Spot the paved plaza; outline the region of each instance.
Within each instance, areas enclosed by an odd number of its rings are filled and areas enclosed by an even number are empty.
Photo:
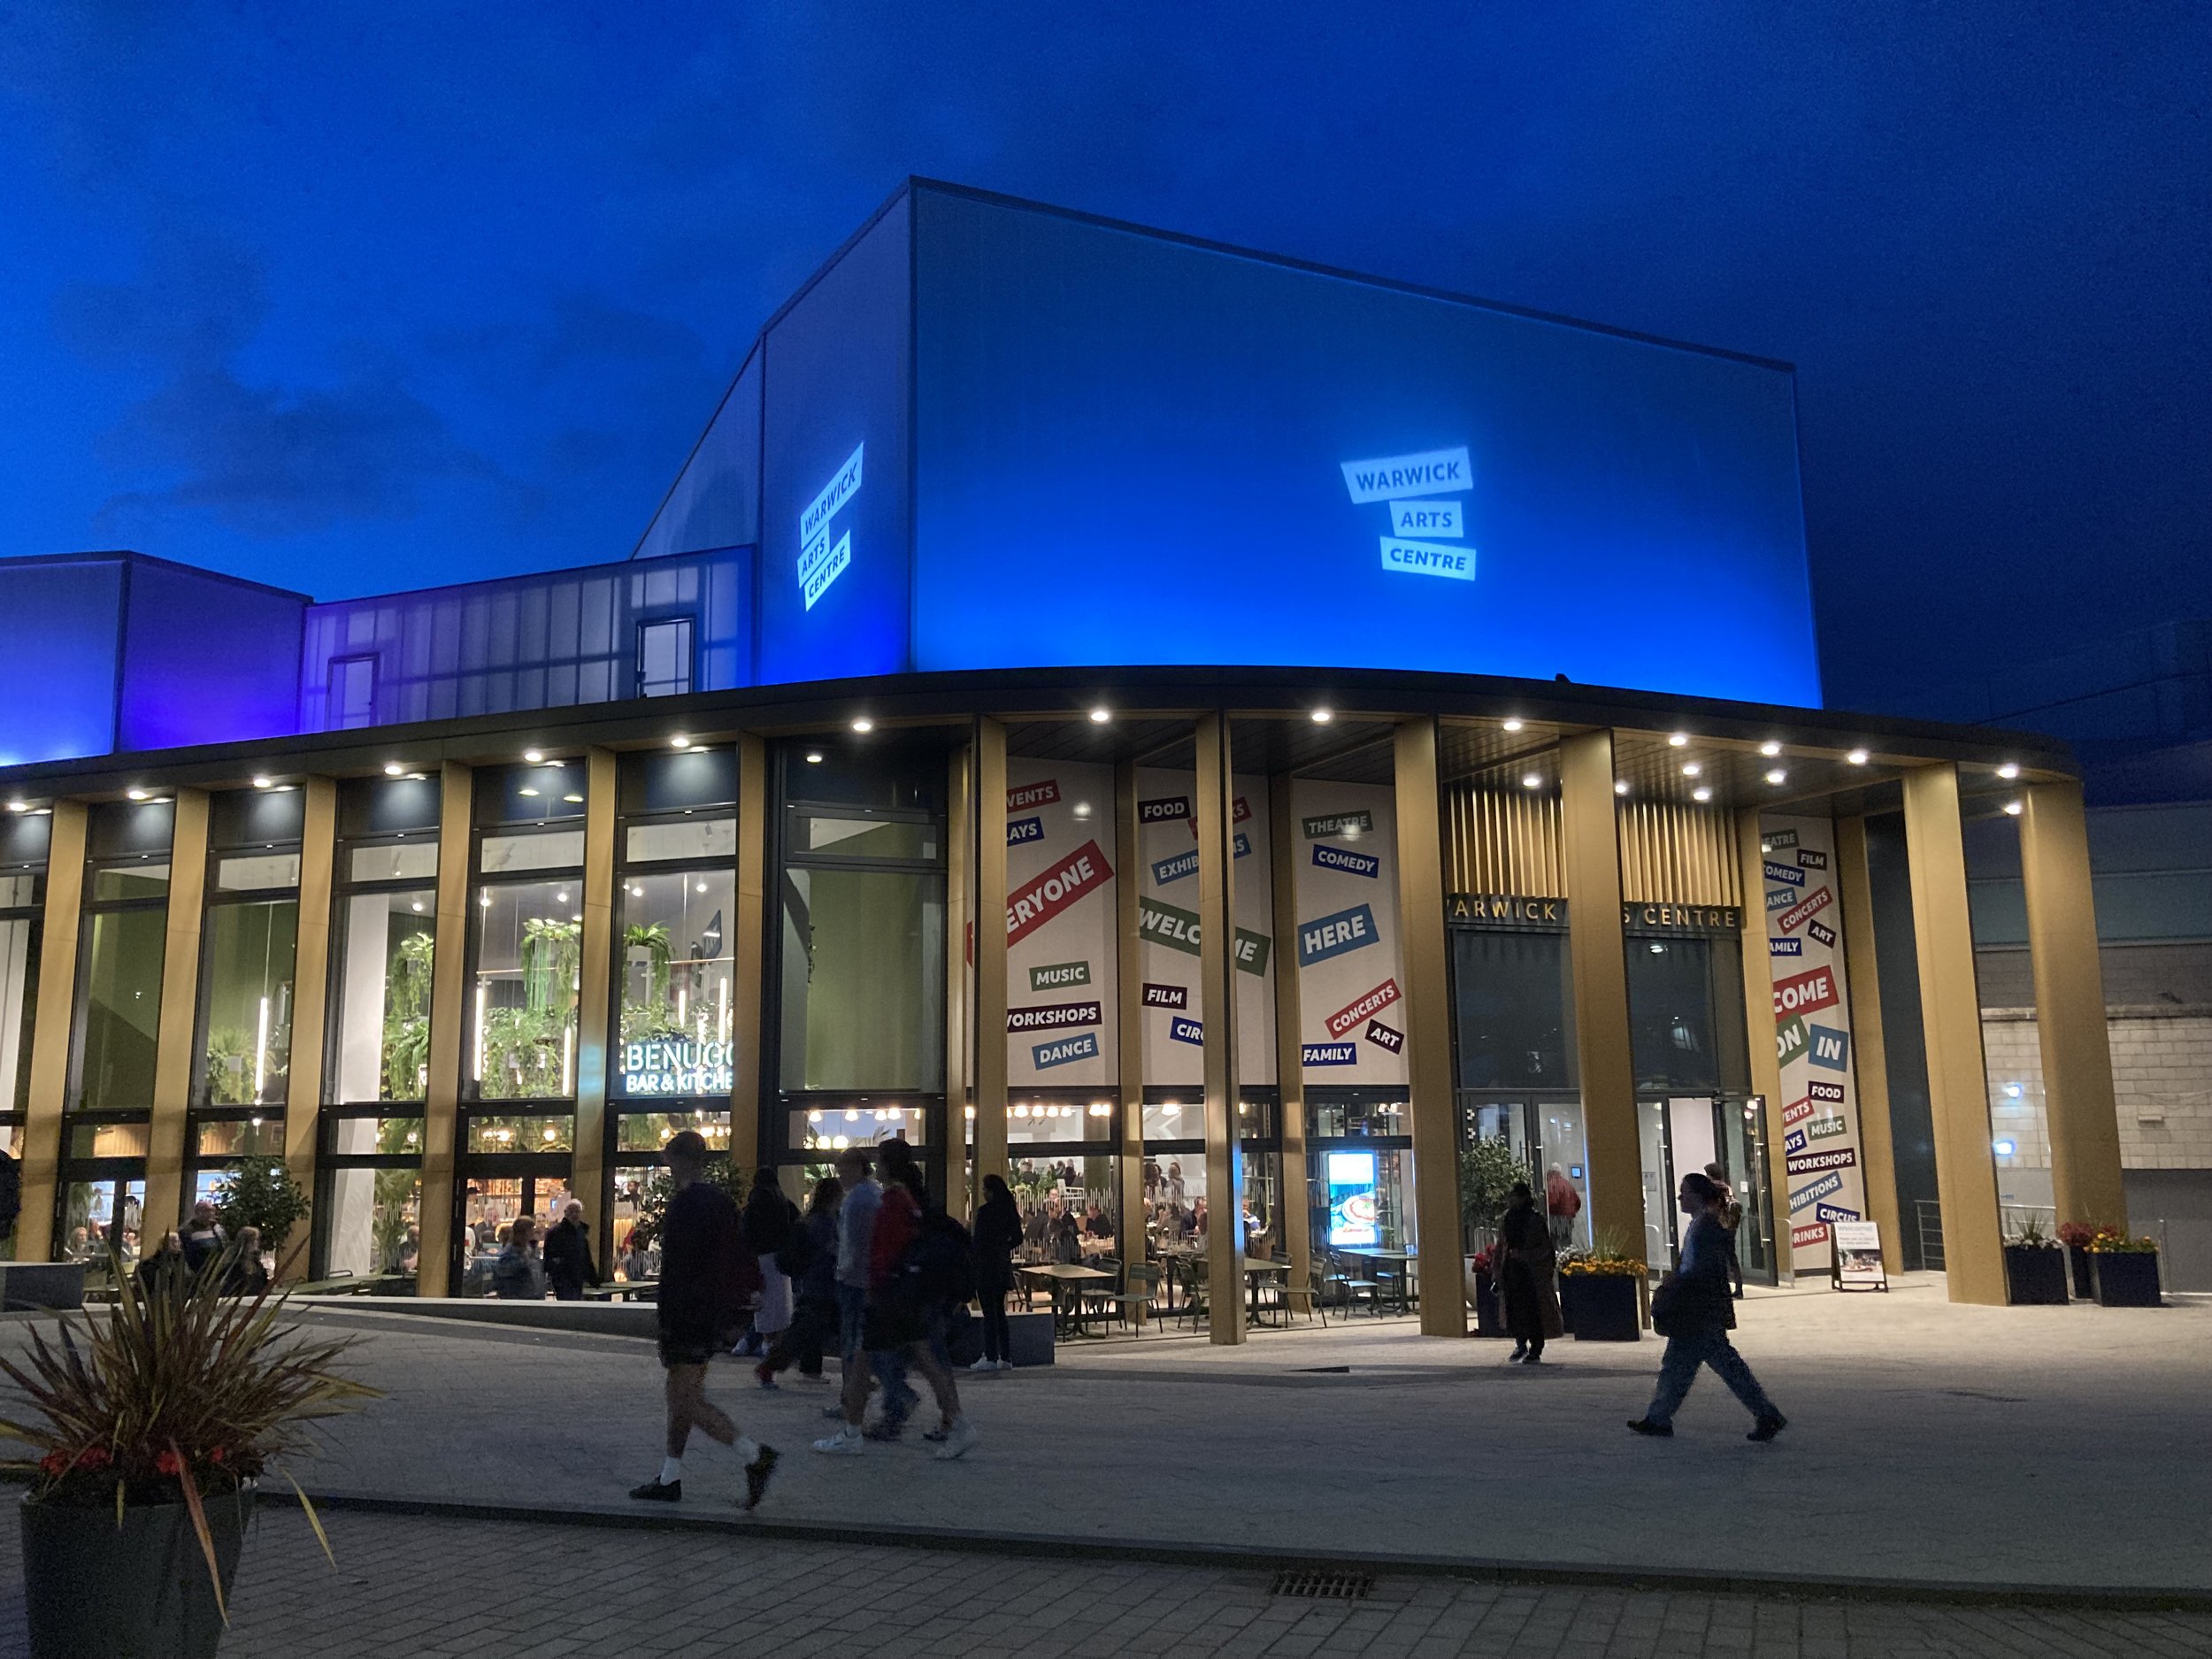
[[[394,1499],[443,1515],[332,1509],[342,1567],[334,1582],[299,1520],[276,1506],[254,1548],[234,1652],[442,1652],[494,1653],[598,1651],[618,1628],[634,1651],[791,1652],[885,1649],[969,1654],[1013,1650],[1048,1619],[1056,1648],[1091,1653],[2212,1653],[2212,1611],[2161,1611],[2128,1594],[2165,1588],[2212,1598],[2212,1301],[2185,1299],[2162,1310],[1954,1308],[1925,1280],[1880,1296],[1758,1294],[1744,1306],[1739,1343],[1793,1423],[1773,1447],[1747,1445],[1740,1408],[1707,1376],[1664,1443],[1636,1440],[1621,1426],[1647,1400],[1660,1345],[1555,1344],[1556,1363],[1532,1373],[1503,1365],[1504,1343],[1424,1340],[1404,1321],[1262,1333],[1240,1350],[1176,1336],[1062,1346],[1056,1367],[963,1380],[984,1441],[960,1463],[935,1463],[914,1440],[846,1461],[810,1455],[831,1388],[794,1385],[764,1394],[737,1363],[715,1367],[713,1392],[787,1458],[757,1517],[737,1514],[741,1479],[726,1453],[695,1446],[679,1511],[631,1505],[621,1494],[658,1462],[658,1377],[649,1344],[631,1338],[504,1329],[333,1307],[308,1317],[361,1337],[352,1363],[391,1397],[334,1425],[303,1481],[337,1500]],[[1376,1574],[1368,1600],[1329,1605],[1270,1595],[1271,1566],[1293,1559]],[[1948,1585],[1981,1589],[1981,1601],[1900,1603],[1882,1586],[1928,1595]],[[918,1629],[886,1626],[884,1608],[908,1607]],[[2103,1602],[2044,1607],[2038,1591]]]

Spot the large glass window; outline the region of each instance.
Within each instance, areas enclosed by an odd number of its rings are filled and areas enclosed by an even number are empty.
[[[1748,1067],[1738,942],[1732,936],[1630,935],[1625,943],[1633,1064],[1639,1090],[1685,1093],[1748,1092]]]
[[[1574,1087],[1575,1059],[1568,976],[1568,941],[1565,934],[1463,928],[1451,929],[1459,1083],[1462,1088]]]
[[[287,879],[297,883],[297,856],[256,859],[246,872],[234,868],[250,861],[226,859],[219,863],[216,900],[209,905],[205,924],[200,1102],[215,1106],[279,1103],[287,1097],[298,906],[295,885],[280,891],[263,891]],[[251,897],[232,897],[233,882],[249,887]]]
[[[733,1085],[732,1005],[734,964],[735,875],[727,867],[628,873],[621,887],[618,909],[618,1044],[611,1069],[614,1092],[627,1098],[727,1096]]]
[[[941,873],[896,870],[792,867],[783,879],[782,1085],[787,1089],[941,1089],[943,1072],[944,879]]]
[[[432,974],[434,956],[435,887],[380,887],[349,890],[341,897],[334,1099],[345,1103],[421,1100],[427,1090]]]
[[[316,1210],[317,1238],[311,1271],[317,1279],[382,1279],[384,1291],[407,1294],[419,1266],[422,1118],[403,1111],[383,1115],[373,1109],[338,1108],[324,1113]]]
[[[487,1101],[573,1098],[582,925],[580,872],[556,879],[481,883],[477,891],[471,983],[472,1029],[467,1074],[472,1097]]]
[[[70,1096],[72,1110],[150,1110],[165,956],[173,805],[162,801],[140,803],[109,803],[93,810],[88,826],[88,892],[76,1011],[78,1036]]]
[[[21,1111],[27,1104],[34,1024],[36,1003],[44,877],[33,869],[0,869],[0,1110]]]

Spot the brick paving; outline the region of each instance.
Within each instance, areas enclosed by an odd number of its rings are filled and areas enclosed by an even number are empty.
[[[1140,1563],[1007,1558],[972,1553],[354,1514],[326,1517],[338,1565],[332,1570],[297,1512],[280,1502],[265,1509],[247,1543],[224,1659],[400,1659],[411,1654],[472,1659],[560,1659],[560,1655],[944,1655],[944,1659],[1140,1655],[1252,1659],[1447,1659],[1448,1655],[1512,1655],[1514,1659],[1657,1659],[1717,1654],[1755,1659],[2009,1659],[2021,1655],[2212,1655],[2212,1615],[1898,1605],[1782,1597],[1525,1586],[1382,1576],[1363,1601],[1314,1601],[1271,1594],[1271,1574]],[[0,1578],[0,1657],[24,1652],[19,1578]],[[0,1553],[17,1560],[15,1506],[0,1504]]]

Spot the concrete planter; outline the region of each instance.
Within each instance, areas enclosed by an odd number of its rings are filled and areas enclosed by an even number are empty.
[[[38,1659],[214,1659],[224,1628],[205,1558],[183,1502],[127,1507],[119,1527],[114,1509],[65,1506],[27,1500],[20,1506],[25,1595],[30,1651]],[[210,1494],[203,1500],[227,1598],[234,1581],[245,1524],[251,1517],[256,1493],[250,1482],[235,1494]]]
[[[2162,1307],[2158,1256],[2154,1252],[2091,1252],[2096,1302],[2106,1307]]]
[[[2008,1302],[2012,1305],[2063,1305],[2069,1301],[2067,1265],[2061,1248],[2007,1244],[2003,1249],[2008,1290]]]

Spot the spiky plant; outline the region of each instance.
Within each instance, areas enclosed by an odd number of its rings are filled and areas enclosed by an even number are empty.
[[[0,1419],[0,1434],[29,1444],[39,1455],[16,1467],[31,1476],[31,1502],[78,1508],[114,1507],[119,1526],[126,1507],[183,1500],[208,1563],[219,1608],[224,1599],[204,1501],[272,1471],[278,1459],[307,1450],[306,1422],[349,1411],[381,1392],[342,1374],[335,1364],[356,1339],[312,1340],[277,1325],[283,1299],[227,1295],[224,1286],[237,1256],[235,1244],[195,1275],[164,1266],[144,1285],[118,1260],[111,1263],[119,1298],[106,1317],[63,1315],[57,1342],[33,1325],[30,1353],[21,1364],[0,1356],[0,1368],[30,1410]],[[327,1554],[327,1540],[306,1494],[287,1474]]]

